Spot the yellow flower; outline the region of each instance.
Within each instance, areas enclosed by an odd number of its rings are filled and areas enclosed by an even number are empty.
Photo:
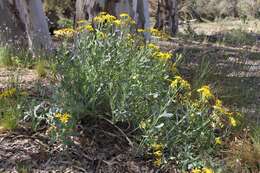
[[[215,144],[220,145],[222,144],[222,141],[220,137],[216,137],[218,138],[215,138]]]
[[[206,86],[203,86],[199,89],[196,91],[200,93],[203,100],[208,100],[214,98],[214,96],[211,91],[209,86],[205,85]]]
[[[139,125],[140,128],[145,129],[146,129],[147,126],[145,122],[143,120]]]
[[[192,169],[191,173],[201,173],[201,169],[195,168],[196,169]]]
[[[157,158],[161,158],[162,156],[162,151],[158,150],[159,151],[156,151],[152,154]]]
[[[84,28],[89,31],[94,31],[94,27],[93,29],[92,25],[88,24],[89,25],[85,25]]]
[[[151,146],[154,151],[162,150],[163,149],[163,145],[161,144],[152,144]]]
[[[2,98],[13,97],[16,93],[17,92],[16,88],[13,88],[9,89],[5,91],[4,90],[1,94],[0,92],[0,98]]]
[[[107,23],[111,23],[116,20],[116,17],[106,13],[102,12],[101,11],[100,15],[97,16],[93,18],[93,21],[100,23],[107,22]]]
[[[162,162],[162,160],[161,159],[157,159],[153,162],[156,167],[157,167],[161,166]]]
[[[67,113],[65,113],[61,116],[63,117],[60,117],[60,121],[65,124],[68,122],[71,116]]]
[[[152,43],[149,43],[147,46],[148,48],[156,50],[159,50],[159,46],[156,45]]]
[[[165,52],[155,52],[154,55],[156,58],[163,60],[167,60],[171,58],[172,54],[167,52],[163,53]]]
[[[80,20],[76,22],[79,24],[83,24],[87,22],[86,20]]]
[[[74,29],[70,28],[65,28],[63,29],[55,30],[54,33],[55,36],[58,37],[65,37],[69,38],[73,36],[76,32]]]
[[[131,25],[135,25],[137,23],[135,21],[131,19],[130,21],[129,19],[129,21]]]
[[[218,99],[217,98],[215,105],[217,107],[222,107],[222,101]]]
[[[208,168],[203,168],[202,171],[202,173],[214,173],[214,171],[212,169]]]
[[[227,114],[225,113],[227,112],[225,108],[222,104],[222,101],[218,99],[217,99],[214,106],[213,105],[214,110],[219,112],[223,114]]]
[[[93,21],[100,23],[104,22],[104,20],[105,19],[101,18],[101,16],[97,16],[93,18]]]
[[[120,16],[122,18],[126,18],[130,16],[126,13],[121,13]]]
[[[158,37],[164,39],[168,39],[169,37],[169,35],[163,32],[158,30],[159,29],[152,28],[147,30],[149,31],[148,32],[152,33],[150,34],[156,37]]]
[[[177,89],[181,88],[186,90],[190,90],[191,88],[190,83],[189,85],[188,81],[184,80],[181,76],[176,76],[175,78],[171,83],[171,87],[175,89]]]
[[[109,13],[105,12],[100,12],[99,15],[107,15]]]
[[[237,126],[237,122],[234,117],[229,117],[229,119],[231,126],[236,127]]]
[[[137,32],[141,33],[144,32],[144,29],[137,29]]]
[[[121,26],[121,21],[117,19],[118,20],[113,21],[113,23],[117,26]]]
[[[65,113],[63,114],[59,112],[55,114],[55,117],[58,119],[60,119],[58,120],[65,124],[68,122],[71,117],[68,113]]]
[[[107,22],[110,23],[116,20],[116,17],[108,14],[106,15],[104,16],[106,17],[104,17]]]
[[[154,28],[151,28],[150,31],[152,34],[156,34],[155,35],[160,33],[160,31]]]

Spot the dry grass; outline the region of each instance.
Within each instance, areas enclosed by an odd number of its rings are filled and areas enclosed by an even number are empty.
[[[193,29],[194,29],[196,33],[201,34],[211,35],[219,33],[227,32],[228,31],[240,29],[243,31],[250,33],[260,34],[260,20],[250,20],[245,23],[244,24],[242,20],[234,19],[230,19],[228,20],[224,20],[213,22],[198,23],[194,23],[191,25]]]
[[[242,134],[241,138],[237,138],[229,144],[226,160],[227,162],[227,167],[233,171],[231,172],[236,172],[238,173],[243,172],[247,173],[248,172],[256,173],[260,171],[260,147],[259,143],[254,140],[254,138],[250,138],[250,133],[248,130],[244,130],[244,134]]]

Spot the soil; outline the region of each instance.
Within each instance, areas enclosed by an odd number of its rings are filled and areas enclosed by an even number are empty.
[[[141,173],[145,172],[149,173],[158,172],[158,170],[152,166],[151,161],[146,160],[133,154],[132,148],[128,144],[126,140],[118,134],[113,127],[107,127],[110,125],[99,123],[87,128],[80,133],[80,135],[72,138],[73,143],[69,146],[64,145],[58,141],[52,142],[46,134],[46,129],[39,132],[32,132],[26,128],[20,128],[13,131],[0,134],[0,172],[10,173],[21,172],[25,170],[28,172],[44,173],[51,172],[56,172],[79,173],[83,172],[94,173],[120,173],[124,172],[128,173]],[[105,128],[108,131],[104,131]]]

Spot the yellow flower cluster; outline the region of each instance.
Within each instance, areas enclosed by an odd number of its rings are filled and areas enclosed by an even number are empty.
[[[117,26],[121,26],[121,22],[122,24],[121,20],[116,19],[116,20],[113,21],[113,23]]]
[[[141,129],[145,129],[148,128],[149,124],[151,123],[151,119],[148,119],[141,121],[139,125],[139,126]]]
[[[70,28],[64,28],[62,29],[56,30],[54,31],[54,35],[57,37],[64,37],[69,38],[73,37],[76,32],[74,29]]]
[[[211,169],[206,167],[201,169],[197,168],[192,169],[191,173],[213,173],[215,172]]]
[[[171,87],[175,89],[181,88],[187,90],[187,91],[191,90],[191,87],[188,81],[184,80],[181,76],[176,76],[175,78],[171,83]]]
[[[0,98],[2,98],[13,97],[16,93],[17,92],[16,88],[13,88],[6,90],[1,93],[0,94]]]
[[[101,12],[99,15],[93,18],[93,21],[99,23],[105,23],[103,22],[111,23],[115,21],[116,19],[116,17],[105,12]]]
[[[149,48],[153,50],[159,51],[158,50],[160,49],[159,46],[156,45],[152,43],[150,43],[146,46]]]
[[[80,20],[76,22],[79,24],[84,24],[88,22],[85,20]]]
[[[152,55],[155,57],[161,60],[169,60],[172,56],[172,54],[168,52],[163,52],[157,51],[159,52],[156,52]]]
[[[77,31],[82,32],[86,30],[91,32],[94,31],[95,31],[95,30],[92,25],[88,24],[87,25],[79,26],[77,29]]]
[[[63,114],[59,112],[55,114],[55,116],[58,120],[64,124],[67,124],[69,120],[71,117],[68,113],[65,113]]]
[[[89,31],[94,31],[94,27],[93,29],[92,25],[88,24],[89,25],[85,25],[84,28]]]
[[[158,37],[164,39],[169,39],[169,35],[163,32],[158,30],[159,29],[152,28],[146,31],[152,33],[150,34],[156,37]]]
[[[126,25],[129,24],[134,25],[137,23],[129,16],[130,15],[126,13],[122,13],[121,15],[120,13],[120,17],[122,24]]]
[[[236,127],[237,126],[237,122],[235,118],[230,116],[229,119],[230,125],[234,127]]]
[[[142,33],[146,31],[143,29],[137,29],[137,32]]]
[[[222,144],[222,139],[220,137],[216,137],[215,140],[215,144],[220,145]]]
[[[210,87],[206,85],[203,86],[199,89],[196,91],[199,92],[201,94],[201,98],[206,101],[211,100],[209,99],[214,99],[215,98],[211,91]]]
[[[231,126],[235,127],[237,126],[237,122],[235,118],[233,117],[234,115],[233,113],[228,110],[228,109],[224,107],[221,100],[217,99],[216,98],[215,105],[212,107],[214,108],[214,112],[217,114],[224,115],[228,117],[229,123]]]
[[[130,16],[126,13],[121,13],[120,16],[122,18],[129,18]]]
[[[154,165],[158,167],[161,166],[163,158],[162,159],[163,155],[163,145],[161,144],[152,144],[151,146],[153,151],[153,155],[155,159],[153,163],[154,163]]]

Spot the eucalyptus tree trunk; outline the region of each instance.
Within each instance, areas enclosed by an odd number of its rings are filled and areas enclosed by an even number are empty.
[[[163,30],[170,33],[173,36],[177,33],[178,29],[178,21],[179,23],[178,14],[178,0],[158,0],[158,4],[156,20],[155,28],[160,29],[158,30]]]
[[[76,0],[76,21],[83,20],[90,20],[95,17],[98,13],[102,11],[102,8],[100,6],[100,2],[98,2],[102,0]]]
[[[238,6],[238,0],[231,0],[230,2],[231,2],[232,13],[233,17],[236,17],[234,18],[239,17],[237,6]]]
[[[99,12],[104,11],[117,17],[119,17],[121,13],[128,13],[136,22],[139,28],[149,28],[150,24],[149,17],[149,5],[148,0],[77,0],[76,3],[76,19],[77,21],[82,19],[89,20],[96,16]]]
[[[16,40],[24,41],[22,44],[20,41],[19,45],[24,47],[28,47],[31,52],[36,56],[42,51],[47,51],[51,49],[51,40],[46,19],[43,11],[42,0],[2,0],[0,3],[0,9],[1,13],[0,18],[0,29],[4,32],[0,32],[0,36],[1,38],[0,42],[5,43],[7,40],[11,44],[16,44]]]
[[[0,44],[3,45],[14,45],[17,47],[23,46],[24,47],[28,46],[28,42],[26,42],[25,24],[24,26],[24,24],[20,19],[16,12],[15,14],[14,11],[18,12],[17,11],[14,2],[13,2],[9,0],[4,0],[0,1],[0,13],[1,11],[0,20]]]

